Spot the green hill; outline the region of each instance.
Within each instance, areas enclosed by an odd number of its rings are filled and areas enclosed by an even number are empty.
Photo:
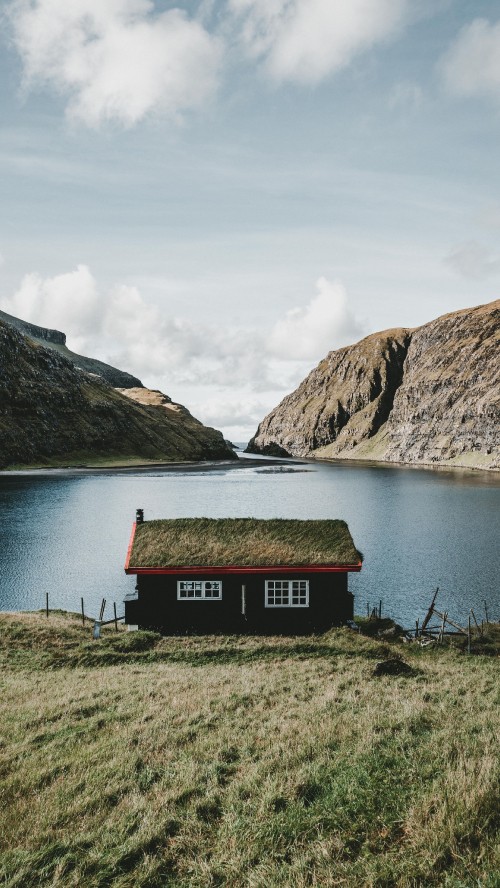
[[[191,415],[187,409],[173,402],[164,394],[143,389],[141,381],[113,369],[123,388],[116,388],[95,370],[88,372],[45,342],[22,333],[11,324],[0,319],[0,467],[46,465],[75,465],[99,462],[127,462],[199,460],[236,458],[220,432],[205,426]],[[137,383],[137,388],[130,388],[131,381]]]

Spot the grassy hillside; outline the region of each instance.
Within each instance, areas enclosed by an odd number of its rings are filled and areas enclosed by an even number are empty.
[[[160,406],[139,403],[106,383],[101,378],[79,370],[71,362],[54,351],[30,339],[0,320],[0,468],[18,466],[95,464],[99,460],[174,461],[235,458],[221,433],[203,425],[184,408],[164,396]]]
[[[0,615],[2,706],[0,753],[1,782],[0,883],[4,888],[49,886],[118,886],[124,888],[235,886],[433,886],[494,888],[500,884],[498,737],[498,659],[464,655],[460,650],[395,647],[343,630],[308,639],[221,637],[162,639],[152,633],[106,632],[99,642],[71,616]],[[412,666],[408,674],[376,676],[374,667],[396,651]]]

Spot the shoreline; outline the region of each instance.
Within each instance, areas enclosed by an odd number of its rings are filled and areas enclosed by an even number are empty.
[[[23,465],[0,469],[0,479],[19,476],[64,475],[97,475],[101,473],[126,474],[137,473],[145,473],[149,471],[182,472],[211,471],[269,466],[305,465],[316,466],[334,466],[348,468],[370,468],[434,472],[438,474],[450,473],[463,477],[470,476],[478,478],[484,475],[488,482],[500,485],[500,469],[469,465],[460,465],[445,463],[410,463],[372,459],[301,456],[275,457],[265,454],[256,454],[239,451],[234,459],[197,461],[150,461],[152,462],[111,460],[96,464],[56,465],[37,466]]]
[[[60,474],[95,474],[112,472],[117,474],[122,473],[132,473],[164,470],[177,472],[206,470],[211,471],[222,469],[235,469],[259,466],[287,464],[300,464],[304,461],[294,458],[256,457],[219,460],[172,462],[131,462],[123,463],[113,460],[97,465],[90,465],[30,466],[17,466],[5,469],[0,469],[0,477],[6,478],[20,475],[29,476],[47,474],[53,475]]]
[[[311,455],[283,457],[272,457],[262,454],[261,458],[271,459],[285,462],[298,461],[306,464],[319,465],[354,466],[358,468],[368,467],[373,468],[385,468],[436,471],[440,472],[449,471],[463,473],[487,473],[500,481],[500,468],[477,465],[469,465],[443,462],[439,463],[433,462],[407,462],[383,460],[378,460],[373,458],[347,457],[315,457]],[[250,454],[254,457],[259,457],[259,454]]]

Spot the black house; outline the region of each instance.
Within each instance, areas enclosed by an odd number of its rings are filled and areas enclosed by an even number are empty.
[[[353,596],[348,590],[348,572],[360,572],[362,557],[355,547],[346,523],[340,520],[236,519],[197,518],[144,521],[142,510],[138,510],[138,519],[133,528],[125,566],[126,573],[137,576],[136,589],[125,599],[125,623],[144,629],[154,629],[164,634],[205,633],[250,633],[293,634],[323,631],[353,618]]]

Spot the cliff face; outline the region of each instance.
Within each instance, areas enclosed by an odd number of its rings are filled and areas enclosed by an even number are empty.
[[[203,425],[184,408],[157,392],[148,403],[140,381],[138,390],[145,395],[140,402],[112,387],[99,376],[81,370],[55,350],[47,348],[0,320],[0,468],[15,464],[82,464],[96,458],[119,458],[171,460],[233,459],[234,454],[226,444],[221,433]]]
[[[355,345],[332,352],[318,365],[292,394],[288,396],[263,420],[247,449],[252,452],[276,453],[323,458],[347,458],[494,468],[499,468],[500,388],[499,352],[500,340],[500,300],[487,305],[447,315],[414,330],[397,329],[370,336]]]
[[[73,363],[77,368],[96,375],[100,377],[114,387],[126,388],[143,387],[139,379],[104,362],[77,354],[66,347],[66,335],[61,331],[40,327],[0,311],[0,320],[47,348],[53,349]]]

